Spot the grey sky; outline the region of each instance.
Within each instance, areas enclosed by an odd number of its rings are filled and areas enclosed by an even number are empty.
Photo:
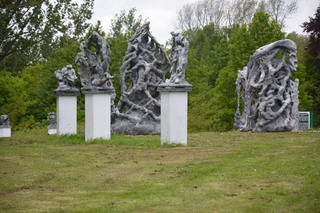
[[[119,14],[121,10],[129,11],[129,9],[135,7],[137,10],[136,15],[142,15],[143,18],[149,18],[151,32],[160,43],[164,44],[167,40],[171,38],[170,32],[174,30],[173,22],[175,21],[176,15],[176,11],[182,7],[186,3],[195,2],[199,0],[191,0],[187,1],[181,0],[161,0],[157,1],[149,0],[115,0],[111,1],[101,0],[95,0],[93,15],[91,23],[95,24],[99,20],[100,20],[104,30],[107,34],[109,32],[111,20],[117,13]],[[309,16],[313,17],[320,2],[319,0],[298,0],[298,12],[293,15],[285,24],[289,26],[285,30],[288,32],[296,31],[298,33],[302,34],[302,29],[300,26],[304,21],[309,21]],[[75,2],[81,3],[83,0],[75,0]]]

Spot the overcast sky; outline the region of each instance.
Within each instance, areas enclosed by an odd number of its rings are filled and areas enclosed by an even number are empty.
[[[186,3],[196,2],[199,0],[191,0],[187,1],[183,0],[160,0],[156,1],[152,0],[115,0],[111,1],[107,0],[95,0],[93,13],[93,16],[90,22],[94,24],[99,20],[100,20],[104,30],[107,34],[109,32],[111,20],[114,18],[115,14],[119,14],[121,10],[129,11],[129,9],[135,7],[137,10],[135,14],[140,15],[144,18],[148,18],[150,22],[150,29],[152,34],[161,44],[165,44],[166,41],[171,38],[170,32],[174,30],[174,23],[176,16],[176,11],[182,7]],[[306,21],[309,21],[309,16],[313,17],[320,2],[319,0],[298,0],[298,10],[285,24],[289,26],[284,30],[287,32],[295,31],[302,34],[302,29],[299,25]],[[75,0],[74,2],[82,3],[82,0]]]

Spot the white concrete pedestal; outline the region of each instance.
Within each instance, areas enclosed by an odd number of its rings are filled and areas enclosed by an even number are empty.
[[[67,96],[57,96],[57,136],[59,136],[69,134],[77,134],[77,96],[75,95],[71,95]]]
[[[7,126],[1,127],[0,125],[0,137],[11,137],[11,126]]]
[[[104,139],[109,140],[111,136],[111,94],[109,93],[92,93],[82,91],[85,95],[85,141],[101,138]]]
[[[180,88],[172,87],[174,88],[162,87],[158,87],[158,91],[161,91],[161,143],[171,143],[187,145],[187,110],[188,94],[187,92],[192,90],[191,84],[188,88]]]
[[[48,128],[48,134],[50,135],[57,134],[57,129],[52,129]]]

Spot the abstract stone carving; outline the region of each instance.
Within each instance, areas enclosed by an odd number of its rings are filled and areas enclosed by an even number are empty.
[[[159,84],[163,83],[170,64],[168,57],[165,50],[150,33],[149,28],[149,22],[140,28],[128,42],[128,48],[122,63],[120,70],[121,96],[116,109],[112,123],[112,132],[120,134],[130,134],[134,135],[145,134],[160,134],[160,107],[159,92],[155,90]],[[128,89],[126,85],[130,85]]]
[[[92,34],[86,41],[82,42],[80,46],[81,52],[77,54],[75,60],[78,68],[78,72],[80,76],[82,86],[83,86],[82,90],[94,90],[113,89],[113,85],[110,79],[114,78],[109,73],[109,66],[111,54],[110,47],[107,41],[101,36],[98,33],[94,32]],[[91,52],[90,49],[95,49],[95,52]],[[103,61],[100,60],[102,56]]]
[[[58,81],[58,87],[55,91],[54,89],[54,93],[63,92],[78,92],[79,90],[75,87],[74,86],[77,79],[75,71],[72,67],[72,65],[67,65],[67,66],[63,68],[60,70],[56,70],[55,73],[54,73]]]
[[[174,84],[186,83],[185,80],[185,69],[188,62],[189,43],[186,38],[181,35],[178,33],[171,32],[173,43],[171,52],[169,56],[172,62],[172,64],[170,72],[171,76],[170,80],[165,83],[176,83]]]
[[[298,90],[298,84],[290,81],[292,73],[296,71],[297,66],[296,49],[296,44],[292,41],[287,39],[275,42],[257,49],[255,53],[251,57],[246,69],[239,71],[236,83],[238,95],[238,108],[235,117],[235,122],[234,127],[242,131],[263,132],[274,132],[291,131],[295,128],[296,118]],[[242,99],[244,103],[244,110],[241,116],[240,109],[239,98],[241,88],[242,90]]]
[[[56,117],[56,113],[52,112],[49,112],[47,118],[50,122],[50,126],[49,124],[48,128],[53,129],[57,129]]]
[[[1,127],[12,127],[9,125],[10,123],[9,115],[1,115],[0,118],[2,124]]]

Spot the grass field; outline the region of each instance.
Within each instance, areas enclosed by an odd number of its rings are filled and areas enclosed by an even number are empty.
[[[85,144],[84,135],[56,137],[47,135],[47,129],[39,129],[26,132],[13,132],[11,138],[0,138],[0,212],[289,212],[320,212],[320,132],[265,133],[261,134],[235,132],[217,133],[213,132],[192,134],[188,134],[188,146],[161,146],[159,136],[122,136],[112,135],[111,141],[95,140]]]

